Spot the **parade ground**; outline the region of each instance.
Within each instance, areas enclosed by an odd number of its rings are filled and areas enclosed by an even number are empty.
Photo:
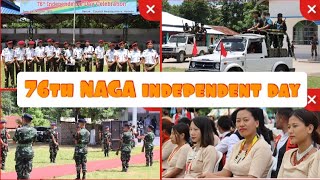
[[[139,144],[131,151],[131,159],[129,164],[129,168],[127,173],[121,171],[120,151],[118,157],[115,151],[111,151],[108,158],[104,156],[101,146],[91,147],[88,148],[87,165],[88,170],[87,175],[88,179],[130,179],[134,178],[145,179],[156,179],[160,177],[160,171],[159,173],[160,165],[159,161],[160,159],[160,147],[155,145],[154,152],[154,163],[152,167],[145,167],[145,155],[141,151],[142,146]],[[37,143],[34,147],[35,155],[33,161],[33,169],[30,178],[33,179],[71,179],[75,178],[76,174],[75,161],[73,160],[74,146],[60,146],[57,156],[56,163],[50,163],[49,156],[49,147],[47,144]],[[6,170],[1,172],[1,179],[16,179],[15,164],[14,158],[15,150],[15,145],[11,145],[9,149],[8,156],[6,160]]]

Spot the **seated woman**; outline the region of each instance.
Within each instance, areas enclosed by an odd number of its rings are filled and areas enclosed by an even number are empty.
[[[187,124],[183,123],[178,123],[178,124],[172,127],[172,130],[170,138],[172,143],[177,145],[170,155],[167,160],[168,167],[166,171],[163,172],[163,178],[183,178],[185,170],[187,158],[187,154],[191,148],[188,142],[190,137],[189,132],[189,127]]]
[[[232,154],[231,155],[223,169],[223,170],[216,173],[204,173],[198,177],[203,178],[219,178],[228,177],[251,178],[263,178],[267,177],[268,172],[272,164],[272,154],[270,146],[261,136],[257,134],[257,130],[259,126],[259,119],[263,118],[263,113],[262,109],[258,108],[240,108],[237,113],[236,120],[236,126],[240,134],[240,135],[245,138],[233,146]],[[265,137],[267,135],[261,134]]]
[[[170,121],[172,120],[168,118],[162,118],[162,169],[165,170],[168,168],[167,160],[169,156],[175,147],[176,145],[171,142],[170,137],[171,131],[174,124]]]
[[[218,155],[216,150],[214,146],[214,140],[212,127],[209,118],[205,117],[197,117],[192,120],[190,127],[190,133],[191,139],[194,145],[190,151],[188,152],[187,159],[185,177],[183,178],[196,178],[202,173],[213,172],[217,161]]]
[[[319,143],[319,135],[316,130],[319,124],[316,115],[312,112],[308,111],[304,109],[299,109],[294,111],[289,119],[288,128],[289,137],[292,143],[297,145],[299,147],[285,152],[280,169],[278,174],[278,178],[302,178],[315,177],[319,178],[318,173],[314,173],[320,169],[314,170],[315,166],[313,164],[315,158],[317,153],[317,148],[315,148],[316,143]],[[315,161],[316,165],[320,161]]]

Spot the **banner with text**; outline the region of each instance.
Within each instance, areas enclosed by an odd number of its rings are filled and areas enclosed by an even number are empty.
[[[39,72],[35,73],[23,72],[18,74],[17,100],[20,107],[242,107],[305,107],[307,104],[307,74],[303,72],[297,72],[293,73],[287,72],[249,72],[245,73],[237,72],[216,73],[208,72],[189,73],[181,72],[137,73],[99,72],[95,73],[77,72],[65,72],[61,73]]]
[[[74,12],[77,14],[137,14],[137,0],[20,0],[20,12],[23,14],[74,14]]]

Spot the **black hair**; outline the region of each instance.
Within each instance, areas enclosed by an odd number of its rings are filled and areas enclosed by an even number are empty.
[[[201,139],[200,146],[203,147],[207,147],[209,145],[214,145],[214,140],[212,127],[211,120],[209,118],[205,117],[197,117],[192,120],[192,121],[195,125],[195,126],[199,128],[201,133]]]
[[[291,108],[278,108],[276,111],[277,114],[281,116],[286,120],[288,121],[293,111],[293,109]]]
[[[183,123],[178,123],[178,124],[173,126],[172,129],[172,130],[175,134],[177,140],[178,139],[177,137],[177,133],[179,134],[183,134],[181,133],[185,134],[184,139],[185,141],[189,143],[190,136],[189,131],[189,126],[187,124]]]
[[[186,117],[181,117],[183,118],[179,119],[178,123],[184,123],[189,126],[190,126],[191,122],[191,120],[190,119]]]
[[[300,120],[305,124],[305,126],[313,125],[314,127],[314,129],[312,133],[312,139],[315,143],[320,144],[320,137],[317,131],[316,131],[319,125],[318,116],[317,117],[316,113],[309,111],[305,109],[297,109],[296,111],[295,109],[291,115],[296,117]]]
[[[236,109],[231,115],[230,118],[234,125],[235,127],[236,123],[237,114],[239,110],[239,109],[240,108]]]
[[[170,135],[173,125],[174,125],[170,120],[166,119],[162,119],[162,132],[164,132]]]
[[[259,121],[259,126],[257,130],[257,132],[258,134],[263,136],[265,140],[268,144],[271,144],[271,141],[272,137],[270,137],[269,129],[265,127],[264,118],[263,110],[259,108],[239,108],[238,111],[246,110],[250,112],[252,116],[255,120],[255,121]]]
[[[220,116],[217,122],[218,126],[223,130],[225,131],[229,131],[230,130],[232,126],[232,122],[230,118],[228,117],[230,116]]]
[[[214,121],[210,119],[211,127],[212,125],[212,130],[215,135],[219,136],[216,126],[216,125]]]
[[[163,115],[165,116],[169,116],[169,111],[167,109],[163,109]]]

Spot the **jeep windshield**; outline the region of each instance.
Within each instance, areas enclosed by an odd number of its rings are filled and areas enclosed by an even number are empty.
[[[233,38],[231,39],[222,39],[218,45],[216,47],[216,51],[221,51],[221,42],[223,43],[224,47],[226,50],[227,51],[233,51],[242,52],[244,51],[246,46],[246,41],[248,40],[240,38],[238,39]]]
[[[186,43],[186,37],[184,36],[171,36],[169,40],[169,43]]]

